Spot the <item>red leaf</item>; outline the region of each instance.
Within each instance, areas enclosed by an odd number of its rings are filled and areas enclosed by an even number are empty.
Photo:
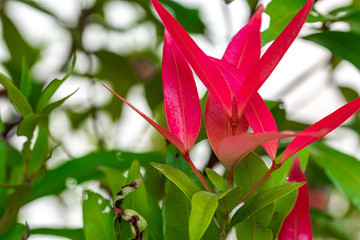
[[[253,95],[248,105],[245,109],[244,114],[248,123],[251,127],[254,133],[277,132],[277,128],[276,123],[271,113],[266,104],[260,95],[256,91]],[[223,61],[216,59],[212,59],[228,83],[228,84],[233,92],[238,92],[244,81],[244,78],[240,71]],[[263,144],[265,150],[272,159],[276,158],[277,149],[279,141],[275,140],[270,142]],[[233,110],[233,115],[238,113]],[[238,109],[242,107],[239,105]],[[235,96],[238,98],[240,96]]]
[[[312,240],[312,234],[310,213],[309,204],[308,187],[306,183],[298,189],[298,195],[294,206],[292,210],[289,214],[285,219],[283,223],[278,236],[278,240]],[[306,181],[305,177],[301,169],[300,164],[300,160],[297,155],[294,160],[292,168],[289,177],[289,182],[302,182]]]
[[[215,151],[220,141],[232,135],[232,128],[229,121],[229,117],[219,104],[214,99],[210,93],[208,95],[205,107],[205,115],[204,117],[207,134],[211,146]],[[247,132],[249,126],[244,116],[240,121],[236,134],[242,134]]]
[[[302,149],[314,142],[320,139],[335,129],[360,109],[360,98],[358,98],[343,106],[329,115],[314,124],[303,131],[296,137],[293,140],[287,147],[284,152],[281,158],[280,163],[281,164],[290,157]]]
[[[251,98],[254,93],[259,89],[269,76],[275,68],[292,43],[295,39],[299,32],[307,17],[312,6],[314,0],[308,0],[299,12],[295,16],[287,26],[271,45],[257,63],[251,72],[248,76],[243,86],[240,90],[239,97],[239,102],[242,107],[239,111],[239,114],[242,114],[247,103]]]
[[[193,75],[189,65],[186,61],[183,55],[178,48],[171,35],[165,30],[165,36],[163,52],[162,72],[164,103],[165,113],[167,122],[170,132],[176,136],[182,142],[185,147],[185,151],[189,151],[195,142],[199,132],[201,123],[201,110],[200,103]]]
[[[244,114],[246,118],[254,133],[274,133],[278,132],[276,123],[269,109],[264,101],[261,96],[257,93],[255,93],[249,102],[249,103],[245,109]],[[265,150],[271,159],[274,160],[276,157],[278,145],[278,140],[273,140],[275,141],[270,141],[262,145]]]
[[[220,141],[215,151],[216,155],[224,166],[229,170],[234,169],[244,158],[247,155],[251,152],[257,147],[267,142],[278,139],[283,138],[292,137],[298,134],[294,132],[279,132],[277,133],[273,133],[251,134],[245,134],[234,136],[229,137],[224,139]]]
[[[184,155],[185,153],[185,148],[181,141],[173,134],[159,125],[143,113],[135,107],[120,96],[108,86],[106,84],[102,84],[117,97],[130,107],[140,115],[148,122],[161,134],[167,139]]]
[[[250,20],[233,38],[231,42],[230,42],[222,59],[226,61],[231,64],[242,72],[246,77],[253,68],[260,57],[261,53],[261,36],[260,32],[261,22],[261,15],[264,9],[261,4]]]
[[[177,45],[197,75],[206,87],[216,100],[225,110],[229,117],[231,114],[231,105],[232,107],[230,91],[224,79],[207,55],[202,51],[188,34],[183,28],[167,11],[157,0],[151,0],[152,4],[162,20],[165,27],[169,32],[174,39]]]

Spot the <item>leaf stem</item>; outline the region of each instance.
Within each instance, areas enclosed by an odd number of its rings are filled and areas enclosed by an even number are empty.
[[[183,156],[186,161],[187,161],[194,172],[202,184],[208,192],[212,192],[211,189],[210,189],[201,175],[194,165],[188,154],[184,154]]]

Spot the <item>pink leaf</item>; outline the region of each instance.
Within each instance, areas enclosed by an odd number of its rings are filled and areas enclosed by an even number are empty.
[[[148,122],[161,134],[167,139],[184,155],[185,153],[185,148],[182,142],[173,134],[159,125],[143,113],[116,93],[110,87],[105,84],[102,84],[117,97],[125,103],[140,115]]]
[[[220,141],[227,137],[232,136],[232,128],[229,121],[229,117],[219,104],[214,99],[210,93],[207,98],[205,109],[205,123],[207,134],[211,147],[215,150]],[[236,134],[241,134],[245,133],[248,129],[248,124],[244,116],[240,121]]]
[[[254,93],[259,89],[269,76],[275,68],[290,46],[295,39],[299,32],[306,19],[311,8],[314,0],[308,0],[299,12],[295,16],[287,26],[271,45],[257,63],[251,72],[248,76],[243,86],[240,90],[239,97],[239,102],[242,107],[239,111],[239,114],[242,114],[247,103],[251,98]]]
[[[231,170],[235,168],[244,158],[247,155],[251,152],[257,147],[267,142],[282,138],[292,137],[298,134],[295,132],[279,132],[277,133],[273,133],[251,134],[245,134],[234,136],[229,137],[224,139],[220,141],[215,152],[220,161],[224,165],[227,170]]]
[[[292,210],[289,214],[285,219],[280,230],[278,237],[279,240],[312,240],[312,234],[310,213],[309,204],[308,187],[306,183],[298,189],[298,195],[294,206]],[[300,160],[297,155],[294,160],[292,168],[289,177],[289,182],[302,182],[306,181],[305,177],[301,169],[300,164]]]
[[[254,133],[277,133],[277,126],[275,121],[271,113],[266,104],[262,98],[258,93],[255,93],[249,102],[249,103],[245,109],[244,114],[246,118]],[[274,140],[263,144],[263,147],[271,159],[274,160],[276,157],[278,144],[278,140]]]
[[[261,50],[261,37],[260,33],[261,21],[261,15],[264,9],[261,4],[248,23],[234,36],[231,42],[230,42],[222,59],[226,61],[231,64],[242,72],[246,76],[247,76],[260,58]]]
[[[185,147],[185,151],[189,151],[195,142],[199,132],[201,123],[201,110],[200,103],[192,71],[191,70],[183,55],[178,48],[171,35],[165,29],[165,36],[163,52],[162,71],[163,90],[164,100],[165,115],[170,132],[176,136],[182,142]]]
[[[219,104],[223,107],[229,116],[231,115],[231,97],[229,89],[224,79],[207,55],[202,51],[188,34],[183,28],[166,10],[157,0],[151,0],[152,4],[162,20],[165,27],[169,32],[177,44],[177,45],[197,75],[204,84],[209,91],[214,97]]]
[[[248,123],[251,127],[254,133],[277,132],[277,128],[276,123],[271,113],[266,104],[260,95],[256,91],[253,95],[248,105],[245,109],[244,114]],[[212,59],[228,83],[232,91],[236,92],[242,85],[244,81],[244,78],[240,71],[223,61],[217,60],[219,59]],[[263,144],[264,149],[272,159],[276,158],[277,149],[279,141],[275,140],[270,142]],[[239,105],[238,109],[242,107]],[[233,110],[233,114],[236,114]],[[238,98],[240,96],[235,96]]]
[[[293,140],[287,147],[284,152],[281,158],[280,163],[281,164],[290,157],[302,149],[314,142],[320,139],[335,129],[360,109],[360,98],[358,98],[343,106],[329,115],[314,124],[303,131],[296,137]]]

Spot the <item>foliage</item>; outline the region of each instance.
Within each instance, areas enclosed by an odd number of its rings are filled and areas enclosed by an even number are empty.
[[[359,119],[360,98],[356,90],[342,85],[336,86],[348,103],[313,125],[288,120],[281,102],[264,100],[258,91],[278,64],[298,34],[304,23],[315,31],[301,37],[328,50],[333,58],[325,63],[331,67],[329,71],[336,71],[341,61],[347,61],[359,71],[360,6],[357,1],[324,13],[318,11],[312,0],[291,1],[273,0],[265,7],[256,0],[246,0],[252,16],[247,24],[233,37],[221,59],[210,57],[203,52],[189,34],[209,34],[198,9],[174,1],[140,0],[121,1],[138,16],[125,26],[119,26],[109,21],[110,9],[117,6],[115,1],[98,0],[80,4],[77,19],[72,22],[38,1],[13,0],[0,2],[3,41],[9,57],[1,61],[0,88],[0,239],[26,239],[31,235],[50,235],[73,239],[167,239],[176,240],[225,239],[233,228],[238,239],[292,239],[294,233],[323,238],[354,239],[357,229],[344,227],[351,218],[359,221],[360,202],[359,179],[360,161],[354,157],[328,146],[322,138],[354,115],[354,120],[343,125],[358,136],[360,132]],[[19,213],[28,204],[49,196],[60,198],[74,187],[69,182],[83,190],[82,205],[83,228],[34,228],[31,221],[25,222],[19,219]],[[49,76],[41,76],[43,60],[48,54],[46,48],[34,43],[22,30],[10,11],[18,7],[35,11],[52,20],[69,38],[69,43],[52,74],[60,77],[48,82]],[[113,143],[118,140],[116,127],[126,114],[121,105],[122,101],[138,113],[166,138],[167,142],[151,132],[151,141],[144,152],[126,149]],[[144,37],[151,39],[141,48],[129,45],[120,51],[105,44],[94,49],[86,40],[89,29],[96,28],[113,36],[131,35],[139,27],[147,27],[151,33]],[[340,191],[349,202],[349,208],[343,216],[333,219],[327,203],[333,192]],[[191,159],[191,149],[205,139],[209,141],[212,159],[203,159],[205,169],[197,169]],[[154,121],[124,98],[129,92],[139,87],[143,90]],[[87,139],[89,148],[79,154],[68,148],[77,145],[72,136],[77,133]],[[85,100],[78,104],[75,99],[85,90],[71,85],[77,79],[87,84]],[[269,28],[260,34],[261,20],[263,11],[271,17]],[[208,90],[200,100],[193,71]],[[347,23],[350,31],[333,30],[333,26],[339,23]],[[90,182],[98,182],[102,188],[90,189],[85,185]],[[223,165],[222,172],[214,171],[214,159]],[[100,93],[108,97],[105,102],[95,100]],[[270,45],[261,56],[261,45]],[[57,116],[62,116],[67,120],[59,124]],[[230,9],[233,1],[225,1]],[[102,84],[114,94],[104,91]],[[291,141],[278,139],[291,137]],[[121,140],[130,136],[120,135]],[[140,135],[138,142],[146,138]],[[159,55],[160,46],[164,51]]]

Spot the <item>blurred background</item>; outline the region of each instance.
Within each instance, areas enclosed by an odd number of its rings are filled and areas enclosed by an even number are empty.
[[[61,167],[64,163],[96,151],[115,149],[134,152],[155,151],[165,151],[166,142],[141,117],[125,106],[100,84],[107,83],[118,93],[162,125],[166,126],[162,103],[161,66],[163,27],[149,1],[141,0],[1,0],[0,5],[1,24],[0,29],[0,70],[12,79],[16,86],[20,86],[24,68],[28,69],[31,80],[27,94],[30,104],[38,102],[42,89],[54,79],[61,79],[68,71],[75,52],[77,57],[75,71],[61,86],[51,99],[55,100],[64,99],[75,91],[60,107],[51,112],[47,120],[49,131],[49,147],[54,148],[46,166],[48,171]],[[274,103],[273,111],[280,130],[301,130],[358,96],[360,89],[360,0],[318,0],[298,38],[260,91],[263,98]],[[220,0],[163,0],[162,2],[192,36],[207,55],[221,57],[233,35],[247,22],[259,2],[267,6],[262,25],[264,51],[281,30],[304,2],[284,0],[265,1],[249,0],[234,0],[230,3]],[[107,195],[98,180],[84,181],[68,176],[66,180],[66,190],[31,201],[19,210],[19,222],[26,223],[32,228],[82,228],[81,198],[83,189],[94,189]],[[310,183],[326,200],[319,208],[325,216],[314,213],[314,234],[320,239],[360,239],[360,213],[348,198],[330,182],[323,170],[314,164],[311,169],[317,172]],[[15,152],[21,150],[28,138],[15,134],[22,119],[8,99],[5,89],[0,85],[0,115],[3,125],[1,137]],[[360,120],[357,114],[346,126],[335,131],[326,140],[327,145],[360,159],[359,143]],[[198,142],[191,153],[196,166],[202,170],[207,166],[213,167],[220,173],[224,169],[214,160],[203,130]],[[205,94],[205,89],[197,79],[200,98]],[[50,239],[49,236],[33,235],[29,239]]]

